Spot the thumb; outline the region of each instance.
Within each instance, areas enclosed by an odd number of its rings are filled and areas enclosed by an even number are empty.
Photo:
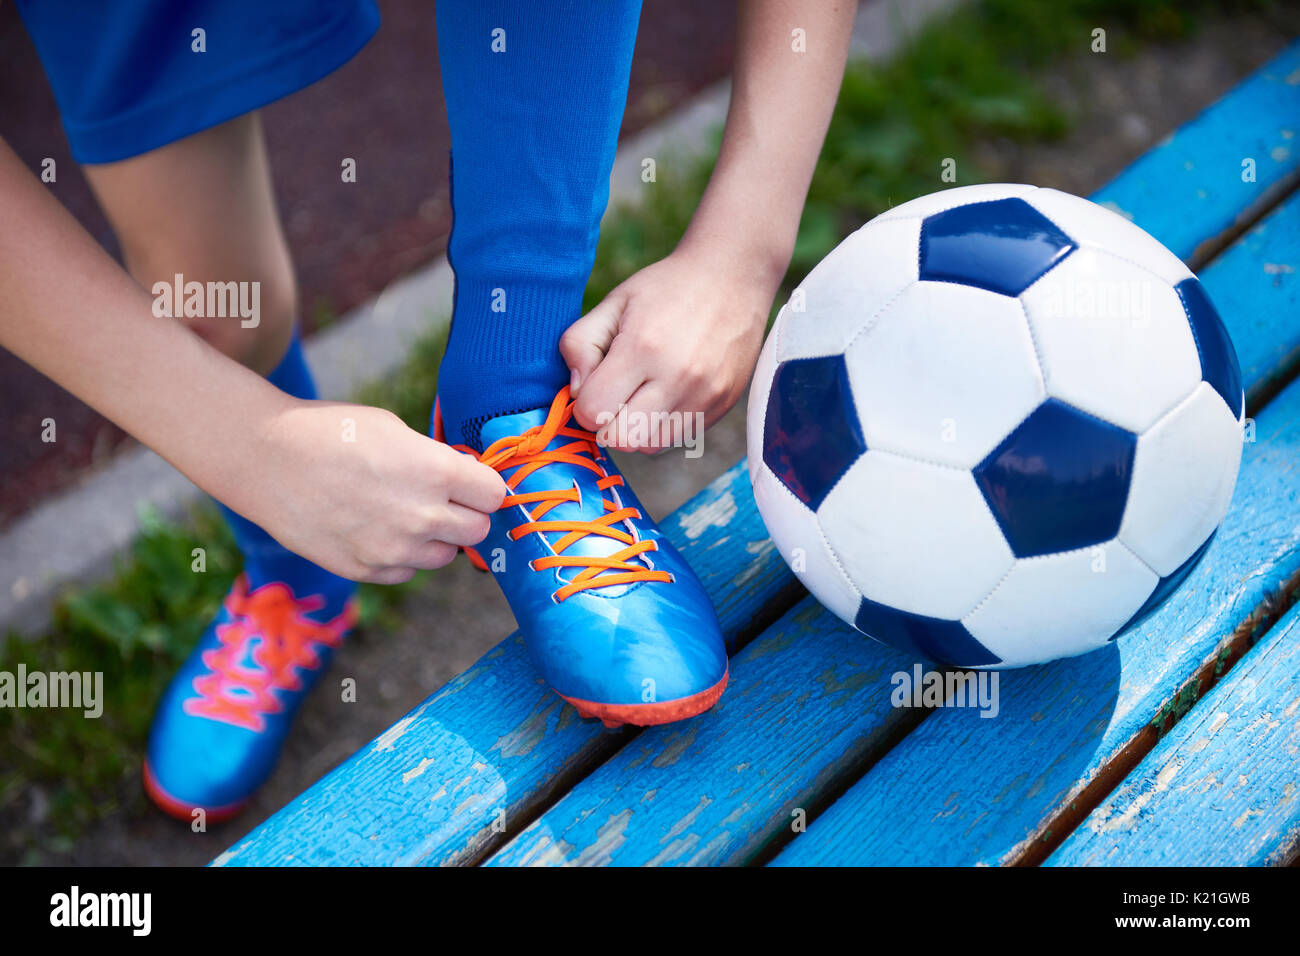
[[[576,397],[582,384],[590,378],[591,374],[607,353],[616,335],[623,315],[625,300],[619,290],[615,289],[590,311],[572,324],[560,339],[560,351],[571,372],[571,397]]]

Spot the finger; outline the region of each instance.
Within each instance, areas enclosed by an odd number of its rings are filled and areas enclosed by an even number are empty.
[[[458,548],[453,544],[442,541],[430,541],[422,545],[411,558],[411,562],[416,568],[430,570],[444,567],[452,562],[458,552]]]
[[[487,514],[450,501],[445,507],[439,509],[437,517],[430,529],[430,537],[455,545],[470,546],[480,543],[491,529],[491,519]]]
[[[450,467],[451,479],[445,491],[450,500],[478,512],[489,514],[499,509],[509,491],[505,481],[498,472],[468,455],[457,452],[455,460]]]
[[[644,362],[639,360],[635,348],[625,341],[625,335],[615,339],[606,356],[597,366],[585,384],[576,402],[574,411],[579,423],[588,430],[596,431],[610,424],[632,395],[647,379]]]
[[[655,453],[671,446],[677,442],[677,437],[674,433],[674,421],[671,415],[672,403],[654,381],[647,381],[640,386],[627,402],[626,414],[631,422],[640,422],[640,427],[627,429],[629,444],[621,450]]]
[[[589,312],[570,325],[561,338],[560,351],[571,372],[571,397],[576,398],[582,387],[590,378],[592,373],[607,354],[616,337],[626,302],[617,288]]]
[[[416,568],[408,567],[387,567],[373,569],[359,580],[369,583],[384,585],[393,585],[405,583],[411,580],[417,572]]]

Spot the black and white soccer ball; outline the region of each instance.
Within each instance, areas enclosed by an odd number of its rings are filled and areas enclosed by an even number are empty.
[[[949,189],[897,206],[850,235],[809,274],[780,312],[761,354],[749,399],[749,468],[757,505],[776,546],[804,584],[826,607],[867,635],[923,657],[960,667],[997,668],[1037,663],[1098,649],[1161,605],[1199,561],[1228,509],[1241,456],[1244,397],[1238,361],[1226,329],[1198,280],[1178,258],[1134,223],[1092,202],[1054,190],[1022,185],[983,185]]]

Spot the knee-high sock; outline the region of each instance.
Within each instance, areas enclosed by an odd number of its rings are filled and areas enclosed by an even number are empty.
[[[218,503],[244,557],[250,590],[274,581],[287,583],[298,597],[316,594],[326,598],[326,614],[338,613],[339,605],[355,591],[355,583],[333,574],[288,550],[257,525]],[[315,384],[305,360],[299,336],[296,330],[290,348],[278,365],[267,377],[268,381],[285,392],[298,398],[315,399],[317,395]],[[249,480],[256,480],[255,469],[249,468]]]
[[[641,0],[555,0],[541,4],[494,0],[439,0],[437,11],[439,54],[452,140],[452,199],[454,222],[447,254],[457,277],[453,323],[439,379],[439,399],[448,440],[478,447],[480,423],[496,415],[547,406],[570,376],[557,347],[563,331],[580,315],[583,290],[590,275],[624,108]]]

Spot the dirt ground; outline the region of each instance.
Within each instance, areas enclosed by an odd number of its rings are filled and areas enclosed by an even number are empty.
[[[123,794],[121,811],[84,838],[69,855],[48,860],[90,864],[200,864],[206,862],[477,659],[513,629],[513,618],[492,581],[460,560],[410,597],[404,609],[404,624],[393,632],[361,634],[341,651],[331,678],[355,677],[359,701],[342,705],[334,694],[319,693],[308,702],[279,769],[248,813],[238,820],[200,835],[150,809],[136,789]],[[1255,20],[1233,23],[1210,23],[1192,41],[1151,49],[1128,61],[1082,60],[1061,65],[1049,82],[1076,119],[1068,141],[1023,152],[1004,142],[984,145],[980,159],[1000,178],[1048,185],[1085,195],[1104,183],[1132,160],[1234,85],[1239,79],[1278,51],[1292,37]],[[666,514],[744,454],[743,403],[706,436],[704,457],[689,462],[679,451],[625,462],[628,479],[654,515]],[[32,826],[42,826],[40,799],[33,797]]]

